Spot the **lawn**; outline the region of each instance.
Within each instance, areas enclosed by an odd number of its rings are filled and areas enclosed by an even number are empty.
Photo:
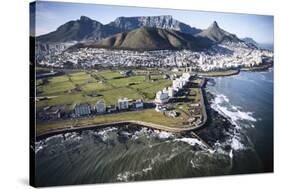
[[[172,85],[172,81],[170,80],[161,80],[157,82],[155,82],[149,87],[145,88],[141,88],[140,91],[146,95],[146,98],[151,99],[153,99],[155,96],[156,92],[157,92],[164,89],[164,88]]]
[[[80,103],[89,103],[92,107],[99,99],[104,99],[107,106],[109,105],[116,104],[119,98],[126,98],[135,100],[140,99],[147,100],[151,100],[155,98],[155,93],[164,88],[172,85],[172,81],[168,79],[164,79],[159,75],[155,76],[156,81],[147,80],[146,76],[135,75],[127,77],[122,77],[119,72],[115,71],[106,70],[104,71],[81,71],[61,76],[56,76],[48,78],[48,82],[36,87],[42,91],[41,96],[51,96],[52,98],[43,100],[36,102],[36,107],[40,109],[46,106],[57,105],[72,105]],[[44,133],[50,129],[61,128],[72,126],[81,126],[102,123],[107,123],[115,121],[119,121],[132,120],[148,122],[174,127],[181,127],[183,121],[187,120],[190,116],[187,112],[188,108],[188,103],[200,102],[200,91],[197,87],[188,89],[189,94],[188,98],[191,102],[186,102],[173,104],[176,111],[180,112],[179,116],[175,118],[171,118],[166,116],[161,113],[157,112],[153,109],[148,109],[140,111],[127,112],[104,115],[100,115],[95,117],[81,118],[73,120],[62,120],[43,122],[38,121],[37,128],[38,134]],[[95,93],[98,96],[90,96]]]
[[[56,105],[73,104],[82,103],[86,102],[93,105],[100,99],[104,99],[108,105],[116,104],[119,98],[125,98],[137,100],[138,99],[146,99],[153,100],[156,92],[172,84],[171,80],[164,79],[159,75],[155,76],[158,80],[153,82],[152,80],[148,81],[145,76],[135,75],[127,77],[123,77],[118,71],[105,70],[103,71],[80,71],[73,73],[66,74],[61,76],[55,76],[47,79],[47,83],[37,86],[37,90],[42,92],[37,96],[50,96],[54,98],[44,100],[37,102],[37,107],[40,108],[46,106]],[[99,95],[96,98],[90,95],[93,94]]]
[[[101,71],[97,72],[97,75],[101,77],[102,77],[107,80],[116,78],[123,77],[120,73],[116,71],[106,70],[105,71]]]
[[[239,70],[226,70],[222,71],[214,71],[206,72],[198,73],[199,75],[211,77],[225,76],[234,75],[239,73]]]
[[[111,89],[113,88],[109,85],[105,83],[87,83],[88,84],[84,84],[82,87],[81,85],[81,89],[85,92],[97,92]]]
[[[145,81],[145,77],[143,76],[130,76],[132,77],[127,77],[119,79],[113,79],[106,81],[110,84],[115,87],[125,87],[131,85],[143,83]]]
[[[40,85],[38,89],[42,91],[42,96],[53,95],[57,95],[63,93],[64,93],[75,88],[75,85],[71,82],[69,80],[67,76],[57,76],[59,77],[54,77],[48,80],[48,83],[41,86]]]
[[[94,124],[107,123],[119,121],[134,120],[154,123],[172,127],[181,127],[182,122],[184,117],[180,116],[176,118],[170,118],[166,116],[161,113],[157,112],[153,109],[148,109],[148,110],[129,112],[120,113],[104,115],[100,115],[95,117],[79,118],[81,119],[71,120],[67,120],[53,121],[41,123],[39,121],[37,124],[37,135],[42,134],[46,132],[51,129],[56,129],[70,127],[74,127],[78,126],[80,127]]]
[[[43,91],[38,96],[56,96],[51,99],[44,100],[37,102],[37,107],[41,107],[45,106],[56,105],[70,104],[88,102],[91,104],[93,104],[98,100],[102,98],[105,99],[107,105],[115,104],[119,98],[140,99],[145,97],[139,92],[129,85],[133,83],[139,84],[143,83],[145,78],[144,76],[134,76],[122,78],[119,72],[111,71],[105,70],[107,71],[95,72],[86,72],[82,71],[61,76],[57,76],[49,78],[47,83],[39,86],[37,86],[37,90]],[[96,97],[92,97],[88,95],[95,93],[102,96]],[[96,78],[101,78],[102,77],[103,81],[97,81]],[[117,79],[113,78],[117,77]]]
[[[104,99],[108,105],[111,104],[116,104],[118,99],[120,98],[137,99],[141,99],[143,98],[136,90],[126,87],[122,88],[117,88],[100,92],[100,94],[102,94]]]
[[[200,102],[200,89],[198,88],[190,88],[189,90],[189,94],[188,99],[192,101],[193,103],[197,103]]]

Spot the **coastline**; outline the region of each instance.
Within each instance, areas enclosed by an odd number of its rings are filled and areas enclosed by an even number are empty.
[[[212,72],[200,72],[196,73],[200,76],[205,77],[224,77],[228,76],[237,75],[240,73],[240,69],[236,69],[238,70],[231,70]]]
[[[203,79],[200,84],[200,99],[202,110],[202,122],[199,124],[195,126],[189,127],[173,127],[165,125],[153,123],[146,122],[138,120],[115,121],[114,122],[97,124],[92,124],[83,126],[71,127],[60,128],[56,129],[52,129],[37,135],[36,137],[36,141],[47,138],[52,136],[69,132],[77,132],[85,130],[96,129],[101,128],[118,126],[131,125],[136,125],[153,129],[156,129],[168,132],[179,133],[181,133],[191,131],[198,129],[202,127],[206,124],[208,118],[207,117],[206,105],[204,91],[203,86],[204,88],[206,81],[207,83],[206,79]]]
[[[273,63],[271,63],[269,64],[256,67],[248,68],[242,68],[239,70],[244,71],[251,71],[251,72],[255,71],[259,72],[257,71],[264,71],[270,69],[268,68],[273,68]]]
[[[76,127],[71,126],[63,128],[51,129],[45,132],[41,133],[36,136],[36,141],[39,140],[47,138],[54,135],[77,131],[77,132],[85,130],[96,129],[101,128],[118,126],[127,125],[136,125],[153,129],[156,129],[169,132],[177,133],[181,133],[193,131],[197,130],[203,127],[206,123],[208,119],[206,107],[206,97],[204,88],[207,81],[206,77],[222,77],[234,75],[238,75],[240,72],[240,70],[236,70],[238,71],[227,75],[225,74],[213,76],[207,76],[199,75],[204,77],[204,78],[200,84],[200,96],[202,107],[203,120],[202,121],[199,125],[191,127],[173,127],[166,125],[159,124],[142,121],[138,120],[115,121],[107,123],[93,124],[81,126],[74,126]],[[267,68],[261,68],[257,70],[253,70],[255,71],[261,71],[266,70],[273,66],[272,63],[271,65],[266,67]],[[248,69],[241,69],[241,71],[253,71],[249,69]]]

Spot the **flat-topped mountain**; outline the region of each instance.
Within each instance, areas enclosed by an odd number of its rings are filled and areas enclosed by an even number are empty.
[[[232,34],[224,30],[219,27],[216,21],[214,21],[208,28],[197,34],[195,35],[198,36],[209,39],[210,40],[215,43],[220,43],[225,41],[234,42],[243,42],[234,34]]]
[[[120,17],[116,18],[113,22],[109,23],[110,26],[113,26],[120,29],[120,32],[125,32],[141,27],[152,27],[166,29],[171,29],[179,31],[190,34],[195,34],[201,32],[202,30],[192,27],[186,24],[175,19],[170,15],[162,15],[160,16],[148,16],[128,17]]]
[[[110,37],[101,40],[97,42],[85,43],[81,43],[74,46],[71,48],[82,48],[86,47],[103,48],[117,49],[140,50],[149,50],[172,49],[181,49],[200,50],[207,47],[211,44],[199,38],[195,37],[189,34],[169,29],[152,28],[146,27],[141,27],[127,32],[119,33]]]
[[[172,18],[172,16],[164,16],[126,17],[119,17],[112,22],[108,24],[103,24],[97,21],[91,19],[85,16],[81,16],[80,19],[67,22],[59,27],[54,31],[44,35],[37,37],[38,42],[58,42],[81,41],[85,41],[89,40],[96,41],[110,36],[122,32],[127,32],[134,29],[142,27],[152,27],[177,30],[185,33],[192,34],[198,33],[202,30],[199,29],[190,27],[190,26]]]

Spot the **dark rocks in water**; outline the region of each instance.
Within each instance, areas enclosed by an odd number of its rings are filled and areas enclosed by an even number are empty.
[[[214,79],[212,78],[207,78],[207,84],[211,86],[215,86],[216,83]]]
[[[206,103],[206,107],[208,119],[206,125],[201,129],[196,130],[195,133],[199,136],[207,143],[212,146],[218,141],[223,141],[227,138],[226,132],[229,131],[235,127],[234,125],[230,123],[231,122],[218,113],[218,112],[211,108],[210,103],[214,97],[215,96],[208,92],[205,95],[207,99]]]
[[[125,143],[131,138],[131,134],[125,131],[119,131],[117,132],[118,140],[120,143]]]

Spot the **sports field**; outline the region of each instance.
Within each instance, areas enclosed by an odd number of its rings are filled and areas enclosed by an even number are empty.
[[[126,77],[121,75],[118,71],[108,70],[96,71],[98,70],[92,70],[90,71],[79,71],[58,76],[37,80],[37,97],[52,97],[48,99],[38,101],[36,105],[38,109],[39,109],[45,106],[56,105],[68,105],[82,103],[87,103],[94,105],[99,99],[103,99],[106,101],[106,105],[110,105],[115,104],[119,98],[125,98],[137,100],[138,99],[149,100],[153,100],[156,92],[172,84],[172,81],[168,79],[163,79],[162,75],[153,75],[150,80],[144,75],[133,75]]]

